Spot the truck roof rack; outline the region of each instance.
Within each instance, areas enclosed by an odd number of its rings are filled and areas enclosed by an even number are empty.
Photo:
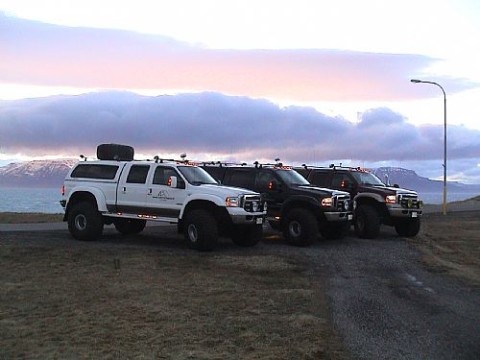
[[[245,162],[239,163],[231,162],[213,161],[203,161],[199,162],[196,162],[204,166],[208,166],[208,165],[221,167],[226,166],[245,166],[249,165]]]
[[[361,167],[351,167],[339,165],[331,164],[328,166],[316,166],[312,165],[302,164],[301,167],[303,167],[305,169],[334,169],[332,170],[338,169],[342,169],[354,171],[366,171],[366,169]]]

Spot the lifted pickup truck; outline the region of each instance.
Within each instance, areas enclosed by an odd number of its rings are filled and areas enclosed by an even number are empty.
[[[337,239],[343,237],[350,225],[352,215],[349,209],[350,195],[346,192],[322,188],[312,185],[290,167],[279,164],[257,164],[253,166],[226,166],[219,163],[213,164],[204,164],[203,168],[222,184],[226,185],[243,187],[261,193],[268,203],[267,218],[272,228],[282,231],[287,242],[292,245],[303,246],[309,245],[317,238],[319,233],[324,237],[330,239]]]
[[[249,190],[219,185],[207,172],[185,160],[166,160],[157,158],[153,161],[133,161],[133,154],[122,150],[128,147],[122,145],[104,144],[97,148],[97,156],[102,160],[90,161],[80,161],[70,170],[64,181],[61,204],[65,209],[64,221],[68,221],[68,228],[72,236],[79,240],[94,240],[101,236],[105,224],[113,224],[117,230],[123,234],[134,234],[142,231],[147,221],[165,222],[178,225],[179,232],[183,232],[190,247],[199,250],[210,250],[214,248],[220,235],[230,236],[235,244],[242,246],[253,246],[260,240],[266,211],[265,202],[259,194]],[[99,157],[98,153],[107,154]]]
[[[420,229],[420,220],[423,205],[415,191],[400,188],[398,185],[388,186],[367,170],[359,168],[335,166],[325,167],[304,166],[295,169],[311,183],[320,186],[324,186],[349,192],[353,200],[351,209],[354,214],[354,226],[357,235],[362,238],[374,238],[378,236],[381,224],[394,226],[400,236],[412,237],[417,235]]]

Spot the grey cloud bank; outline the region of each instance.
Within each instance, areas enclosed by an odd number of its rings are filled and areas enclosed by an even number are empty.
[[[76,156],[81,153],[94,155],[98,143],[123,143],[133,145],[139,153],[155,155],[188,153],[189,157],[203,161],[205,156],[234,159],[239,161],[272,160],[278,156],[285,162],[300,164],[305,162],[326,165],[332,162],[364,166],[400,166],[414,170],[422,176],[438,179],[442,173],[443,151],[443,126],[413,126],[402,115],[385,108],[371,109],[363,114],[360,122],[354,124],[340,117],[330,117],[311,108],[293,106],[282,108],[269,101],[211,93],[168,95],[149,97],[127,92],[101,92],[74,96],[57,96],[0,102],[0,151],[4,154],[22,153],[31,156],[66,154]],[[480,131],[458,126],[449,126],[449,176],[462,182],[480,183]]]

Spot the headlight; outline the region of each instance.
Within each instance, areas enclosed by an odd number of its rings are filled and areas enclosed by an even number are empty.
[[[333,198],[331,197],[329,198],[323,198],[321,201],[321,205],[324,207],[331,207],[333,204]]]
[[[395,204],[396,202],[396,195],[387,195],[385,198],[385,202],[388,204]]]
[[[227,197],[225,201],[226,207],[238,207],[240,202],[238,197]]]

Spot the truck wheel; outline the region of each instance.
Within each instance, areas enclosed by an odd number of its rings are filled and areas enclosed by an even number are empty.
[[[312,244],[316,239],[318,235],[318,226],[316,218],[310,211],[302,209],[293,209],[287,213],[283,230],[284,237],[289,244],[299,246],[307,246]]]
[[[74,205],[70,210],[68,216],[68,228],[71,234],[75,239],[85,241],[93,241],[100,237],[103,231],[104,222],[101,215],[97,210],[95,206],[89,202],[81,202]]]
[[[244,247],[248,247],[255,246],[259,242],[261,238],[263,233],[263,229],[262,225],[245,225],[243,226],[234,226],[232,234],[232,241],[237,245]]]
[[[379,215],[376,210],[372,206],[366,205],[360,205],[356,210],[354,223],[355,231],[358,237],[368,239],[372,239],[377,237],[379,233],[380,229],[380,220]]]
[[[331,240],[340,239],[344,237],[349,229],[350,225],[349,221],[345,223],[341,222],[343,223],[331,224],[326,224],[326,226],[322,228],[320,228],[320,234],[326,239]]]
[[[272,220],[268,221],[268,222],[270,226],[273,230],[280,230],[280,226],[279,222],[275,221],[271,221]]]
[[[420,229],[420,219],[418,218],[412,218],[410,219],[402,219],[396,222],[395,223],[395,229],[398,235],[408,237],[413,237],[417,235],[419,233]]]
[[[184,223],[184,236],[189,246],[194,249],[201,251],[208,251],[214,248],[218,240],[218,227],[215,218],[207,210],[198,209],[187,212]]]
[[[117,231],[124,235],[137,234],[143,231],[146,225],[146,220],[136,219],[127,219],[122,218],[118,219],[114,219],[114,225]]]

